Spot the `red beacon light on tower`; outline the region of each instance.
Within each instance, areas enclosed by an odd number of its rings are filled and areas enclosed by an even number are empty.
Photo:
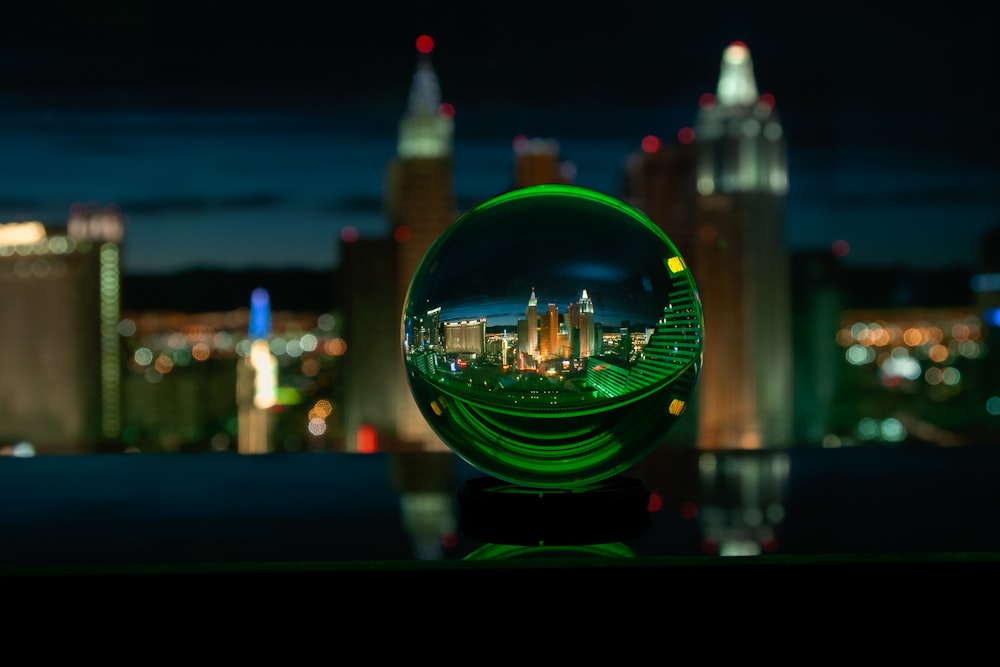
[[[434,45],[434,40],[428,35],[424,34],[417,37],[415,44],[418,52],[425,55],[429,54],[433,51]]]

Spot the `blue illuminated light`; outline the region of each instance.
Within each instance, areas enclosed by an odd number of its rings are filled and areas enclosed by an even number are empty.
[[[248,333],[250,337],[255,339],[268,337],[271,333],[271,314],[270,309],[269,294],[267,290],[263,288],[255,288],[251,295],[251,306]]]

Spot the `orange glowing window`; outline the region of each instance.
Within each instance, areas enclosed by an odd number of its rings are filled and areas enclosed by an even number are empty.
[[[377,430],[372,426],[368,424],[362,424],[357,431],[357,442],[356,449],[358,453],[368,454],[378,452],[378,437]]]

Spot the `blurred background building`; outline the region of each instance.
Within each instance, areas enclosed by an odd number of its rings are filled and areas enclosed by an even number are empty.
[[[351,385],[345,393],[348,421],[345,425],[347,451],[357,451],[359,431],[393,449],[414,449],[424,451],[447,451],[447,447],[432,431],[411,397],[400,350],[401,316],[410,281],[428,248],[458,215],[454,192],[452,144],[453,136],[452,110],[442,101],[440,85],[431,60],[433,40],[424,35],[417,41],[418,59],[406,108],[399,124],[397,154],[386,166],[385,207],[391,238],[360,241],[351,238],[342,252],[342,264],[350,279],[343,281],[347,339],[359,341],[359,347],[351,350],[347,380]],[[366,405],[375,394],[380,397]]]
[[[25,443],[44,452],[65,454],[112,450],[119,442],[122,426],[122,351],[118,330],[121,313],[121,248],[124,228],[120,213],[112,207],[88,207],[80,205],[71,210],[66,224],[49,226],[37,221],[0,223],[0,442]]]
[[[716,92],[700,97],[695,127],[680,130],[677,145],[663,145],[657,137],[649,137],[627,163],[626,196],[666,232],[693,270],[701,297],[705,320],[705,345],[696,401],[698,408],[695,442],[701,448],[736,448],[783,447],[793,444],[793,401],[789,261],[784,225],[784,200],[788,187],[784,138],[772,95],[758,92],[750,51],[743,42],[733,42],[723,52]]]
[[[124,215],[113,207],[74,207],[65,226],[18,221],[0,226],[0,447],[28,445],[37,453],[84,453],[102,451],[238,451],[241,432],[240,371],[255,345],[265,342],[276,366],[273,402],[264,409],[271,451],[445,451],[445,446],[428,428],[409,394],[400,353],[401,312],[411,276],[433,241],[467,208],[455,199],[454,110],[442,98],[429,38],[422,38],[392,158],[385,166],[382,202],[388,234],[367,238],[346,227],[338,242],[340,265],[313,274],[249,273],[241,278],[200,272],[162,277],[158,293],[148,279],[121,274]],[[670,446],[713,449],[923,442],[950,446],[984,441],[996,433],[1000,406],[1000,361],[990,347],[1000,328],[1000,269],[996,234],[983,239],[978,270],[914,273],[846,268],[839,245],[829,251],[789,252],[784,240],[784,205],[789,186],[785,139],[772,96],[758,91],[748,46],[734,42],[725,49],[715,92],[692,101],[695,122],[668,141],[647,135],[633,153],[622,155],[622,191],[613,193],[640,208],[668,234],[694,271],[707,318],[704,363],[692,410],[670,435]],[[515,136],[511,144],[509,183],[496,183],[496,190],[548,182],[573,183],[576,169],[556,140]],[[261,286],[269,290],[270,331],[254,333],[251,294]],[[609,339],[623,337],[622,322],[597,322]]]

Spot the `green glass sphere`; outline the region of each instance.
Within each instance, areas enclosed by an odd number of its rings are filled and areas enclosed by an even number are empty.
[[[623,473],[663,443],[668,431],[685,410],[696,386],[702,354],[703,314],[696,286],[686,263],[668,236],[635,207],[597,191],[570,185],[536,185],[498,195],[460,216],[430,247],[411,280],[402,315],[402,352],[411,394],[431,427],[456,454],[484,473],[519,486],[542,489],[579,488]]]

